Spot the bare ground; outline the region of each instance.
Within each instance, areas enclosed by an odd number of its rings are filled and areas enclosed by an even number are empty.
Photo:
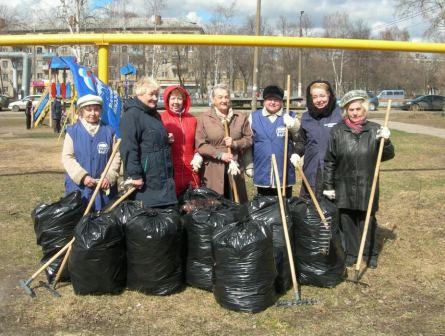
[[[31,300],[18,285],[18,279],[28,277],[38,268],[41,251],[36,244],[30,214],[37,203],[57,200],[63,194],[63,176],[59,158],[61,146],[48,128],[27,131],[23,129],[23,120],[18,117],[4,117],[0,113],[0,229],[0,335],[7,335],[180,335],[386,335],[445,335],[445,299],[443,262],[445,255],[445,207],[444,203],[445,177],[445,140],[393,131],[397,155],[395,160],[383,164],[381,176],[381,208],[378,215],[380,229],[379,234],[382,250],[378,269],[364,272],[362,280],[371,286],[367,287],[345,282],[332,289],[326,289],[303,286],[303,297],[319,299],[319,305],[284,308],[272,307],[256,315],[231,312],[219,307],[210,293],[189,287],[181,293],[166,297],[156,297],[128,291],[118,296],[76,296],[69,284],[60,287],[61,298],[55,299],[43,288],[36,289],[38,299]],[[45,279],[40,276],[35,283]],[[286,297],[293,296],[291,290]]]

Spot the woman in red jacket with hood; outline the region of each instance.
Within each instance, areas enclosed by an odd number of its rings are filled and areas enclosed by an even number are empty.
[[[195,172],[199,170],[202,163],[202,158],[199,154],[195,153],[195,133],[197,122],[196,118],[189,113],[191,102],[190,96],[186,89],[178,85],[168,86],[164,91],[163,95],[166,111],[160,115],[169,136],[171,145],[174,170],[174,179],[176,186],[176,194],[180,195],[191,185],[195,188],[200,185],[199,175]]]

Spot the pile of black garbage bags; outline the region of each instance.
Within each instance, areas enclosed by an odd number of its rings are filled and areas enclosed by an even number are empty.
[[[278,201],[277,197],[257,196],[246,206],[233,203],[207,188],[187,190],[179,207],[156,209],[143,207],[139,202],[125,201],[110,212],[93,213],[82,217],[83,211],[79,193],[73,193],[50,205],[39,205],[33,212],[37,243],[42,246],[43,253],[42,264],[74,237],[74,241],[68,263],[68,271],[61,280],[70,279],[76,294],[83,295],[117,294],[126,289],[138,291],[151,295],[169,295],[181,291],[186,284],[212,292],[219,305],[230,310],[255,313],[264,310],[273,304],[292,287],[291,273]],[[345,272],[344,254],[341,243],[335,206],[327,200],[321,200],[321,206],[330,223],[331,229],[327,251],[320,248],[325,243],[319,240],[327,238],[320,234],[321,221],[312,203],[298,198],[286,200],[285,207],[286,219],[298,280],[301,284],[332,288],[343,280]],[[48,281],[53,281],[62,260],[57,259],[47,270]]]

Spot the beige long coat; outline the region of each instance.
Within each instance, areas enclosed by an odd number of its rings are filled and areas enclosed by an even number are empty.
[[[227,152],[228,150],[223,140],[225,136],[224,127],[213,108],[202,113],[198,120],[195,139],[196,150],[203,156],[203,185],[217,192],[222,195],[224,194],[224,175],[227,169],[223,161],[216,159],[217,154],[223,152]],[[230,135],[234,141],[235,147],[232,151],[235,160],[241,163],[243,153],[252,146],[252,132],[246,115],[242,113],[234,111],[232,120],[229,125]],[[244,177],[244,167],[240,164],[241,174],[235,175],[235,180],[237,187],[240,203],[244,203],[248,201]]]

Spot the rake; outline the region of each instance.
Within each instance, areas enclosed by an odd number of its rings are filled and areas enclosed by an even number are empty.
[[[288,230],[288,227],[285,213],[284,204],[282,197],[278,169],[276,159],[274,154],[272,154],[272,160],[273,170],[276,182],[277,188],[277,194],[279,202],[280,210],[283,226],[285,239],[291,272],[292,279],[294,292],[294,300],[281,300],[277,302],[276,306],[283,306],[306,305],[313,305],[318,303],[318,301],[313,299],[301,299],[301,287],[297,280],[296,272]]]
[[[21,279],[19,281],[19,285],[24,289],[25,293],[34,298],[36,297],[35,291],[30,286],[37,276],[41,273],[53,262],[60,256],[67,252],[63,260],[60,268],[56,276],[53,287],[50,291],[53,296],[61,296],[55,291],[55,287],[59,279],[66,264],[72,244],[74,241],[74,237],[71,240],[43,265],[34,273],[27,280]],[[95,188],[94,192],[86,209],[83,215],[88,214],[91,208],[95,198],[98,193],[103,180],[104,179],[119,148],[122,139],[118,139],[111,155],[104,170],[101,175],[101,177]],[[49,286],[44,286],[40,285],[39,287],[43,287],[49,290]]]
[[[355,269],[353,281],[358,284],[359,280],[359,277],[361,262],[364,250],[370,219],[376,188],[380,167],[383,151],[385,139],[382,137],[380,140],[379,147],[374,175],[371,190],[365,221],[364,227],[361,239],[361,242],[358,255],[356,264]],[[387,127],[391,105],[391,100],[389,100],[388,103],[384,121],[384,127]]]

